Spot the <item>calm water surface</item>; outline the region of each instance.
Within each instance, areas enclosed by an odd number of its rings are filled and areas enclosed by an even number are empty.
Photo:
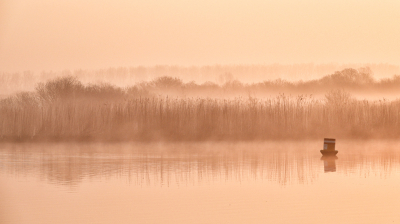
[[[339,151],[337,158],[326,159],[321,157],[320,150],[323,145],[322,141],[237,143],[154,143],[148,144],[126,143],[88,143],[82,144],[70,143],[0,144],[0,224],[73,223],[379,223],[400,223],[400,141],[337,141],[336,147]]]

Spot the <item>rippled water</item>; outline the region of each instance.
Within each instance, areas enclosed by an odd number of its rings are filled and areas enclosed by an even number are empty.
[[[0,224],[28,223],[32,224],[39,223],[378,223],[400,223],[399,209],[400,203],[400,141],[338,141],[335,148],[340,151],[336,158],[321,158],[322,141],[235,143],[151,143],[147,144],[127,143],[79,143],[0,144]]]

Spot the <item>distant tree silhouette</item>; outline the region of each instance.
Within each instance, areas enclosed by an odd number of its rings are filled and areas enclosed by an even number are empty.
[[[43,100],[52,102],[55,101],[60,100],[73,99],[83,92],[84,87],[80,81],[75,77],[69,76],[65,76],[67,77],[58,78],[54,80],[49,81],[45,83],[39,83],[36,88],[37,93]]]
[[[338,71],[331,75],[326,76],[321,79],[320,80],[321,83],[329,85],[356,85],[369,84],[374,82],[374,79],[373,79],[371,70],[367,68],[361,69],[361,72],[357,70],[352,68],[348,68],[341,71]]]
[[[173,88],[182,87],[183,83],[181,79],[177,78],[176,78],[165,76],[157,78],[156,78],[152,83],[155,87],[163,89],[166,88]]]

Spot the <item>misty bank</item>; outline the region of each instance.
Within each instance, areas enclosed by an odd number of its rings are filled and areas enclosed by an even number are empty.
[[[310,96],[289,97],[282,94],[277,97],[259,99],[250,97],[230,99],[202,98],[174,98],[166,96],[150,97],[143,97],[139,95],[128,95],[123,91],[108,85],[95,85],[85,86],[72,77],[66,77],[40,84],[35,92],[18,94],[0,101],[0,141],[70,140],[97,141],[213,141],[225,140],[234,141],[285,139],[308,139],[332,136],[339,138],[400,138],[400,101],[370,101],[353,99],[351,95],[341,90],[337,90],[326,94],[325,99],[317,99]]]

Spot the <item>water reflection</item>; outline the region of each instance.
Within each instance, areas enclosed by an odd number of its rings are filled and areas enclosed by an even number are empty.
[[[76,186],[85,181],[106,181],[112,178],[121,179],[129,184],[150,186],[189,185],[198,185],[224,181],[273,181],[282,185],[311,183],[317,179],[321,172],[321,159],[324,163],[324,172],[338,172],[344,174],[370,175],[375,174],[384,177],[399,168],[400,157],[396,150],[399,143],[389,146],[380,142],[370,145],[366,148],[358,143],[342,143],[341,147],[342,151],[340,161],[335,158],[319,157],[319,142],[315,141],[305,142],[229,143],[223,143],[143,144],[124,143],[118,144],[30,144],[0,144],[0,173],[17,176],[35,176],[54,184],[61,185]],[[336,163],[340,163],[340,170],[336,170]]]
[[[324,171],[325,173],[330,172],[336,172],[336,160],[339,158],[336,156],[323,156],[322,155],[321,160],[323,160],[324,164]]]
[[[284,185],[290,183],[310,183],[318,176],[314,167],[319,165],[312,155],[304,150],[297,149],[292,145],[277,143],[261,144],[251,143],[235,144],[221,143],[211,144],[189,144],[110,144],[106,145],[94,144],[35,144],[31,145],[25,144],[3,146],[0,152],[0,159],[4,165],[0,171],[13,175],[34,175],[53,183],[65,185],[76,185],[86,180],[102,180],[112,178],[124,178],[129,184],[146,185],[156,185],[167,186],[171,184],[201,184],[218,181],[235,181],[264,180],[275,181]]]

